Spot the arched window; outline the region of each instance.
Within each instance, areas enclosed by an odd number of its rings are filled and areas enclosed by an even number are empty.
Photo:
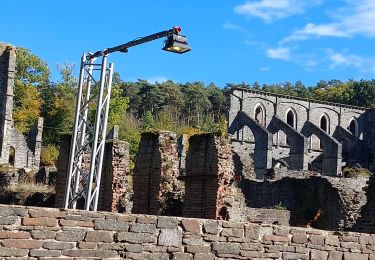
[[[15,160],[15,148],[11,146],[9,148],[9,161],[8,161],[10,165],[14,166]]]
[[[289,110],[287,113],[286,117],[287,121],[286,119],[288,125],[289,125],[295,129],[298,127],[296,127],[297,125],[296,114],[294,110],[290,109]]]
[[[265,126],[265,110],[261,104],[256,104],[254,112],[255,110],[254,116],[255,120],[261,125]]]
[[[350,122],[349,127],[350,128],[348,128],[351,133],[357,137],[359,136],[359,129],[358,122],[354,117]]]
[[[320,122],[320,128],[327,133],[329,133],[329,120],[326,114],[325,116],[324,113],[321,117]]]

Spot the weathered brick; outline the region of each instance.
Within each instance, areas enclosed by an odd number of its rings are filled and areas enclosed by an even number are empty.
[[[84,240],[88,242],[113,242],[113,234],[109,232],[103,231],[88,231]]]
[[[190,232],[196,234],[201,234],[201,229],[199,221],[195,220],[188,219],[184,219],[181,221],[182,227],[183,227],[185,231]]]
[[[61,252],[56,250],[30,250],[30,256],[35,257],[57,257],[61,256]]]
[[[79,242],[78,244],[78,248],[81,249],[96,249],[97,245],[97,243],[93,242]],[[66,248],[69,249],[71,248]]]
[[[117,240],[121,242],[122,241],[133,243],[156,243],[156,236],[152,234],[140,233],[123,232],[119,232],[117,236]]]
[[[165,253],[145,253],[147,252],[141,253],[137,253],[128,252],[126,255],[125,259],[143,260],[169,260],[169,254]]]
[[[43,248],[51,250],[64,250],[71,249],[75,247],[75,245],[74,243],[60,242],[49,241],[44,243],[43,244]]]
[[[152,234],[156,232],[156,225],[154,224],[146,224],[134,223],[136,224],[131,224],[130,228],[130,232],[143,233],[150,233]]]
[[[30,209],[29,212],[30,216],[34,218],[42,217],[57,218],[63,218],[66,216],[66,212],[65,211],[55,210],[50,210],[34,209]]]
[[[289,239],[288,238],[288,237],[279,236],[273,235],[264,235],[263,238],[264,241],[268,241],[281,242],[287,243]]]
[[[6,239],[10,238],[15,239],[26,239],[31,238],[31,236],[29,232],[25,232],[9,231],[0,231],[0,239]]]
[[[186,252],[191,253],[210,253],[211,251],[211,246],[209,245],[187,245],[186,248]]]
[[[339,244],[339,240],[337,236],[328,235],[325,240],[325,244],[333,246],[339,246],[340,242]]]
[[[60,221],[60,225],[62,226],[83,227],[94,227],[94,223],[91,221],[87,221],[71,220],[61,219]]]
[[[9,256],[14,257],[23,257],[28,255],[28,250],[24,249],[14,248],[10,248],[0,247],[0,256],[9,257]]]
[[[310,253],[310,259],[313,260],[327,260],[328,256],[328,252],[319,250],[316,250],[312,249]]]
[[[18,239],[8,239],[2,241],[2,245],[5,247],[17,248],[24,249],[36,249],[41,248],[41,247],[43,243],[44,242],[36,240]]]
[[[235,254],[233,255],[239,254],[240,250],[240,245],[236,243],[213,243],[213,251],[214,251],[218,254]]]
[[[185,253],[174,253],[173,256],[172,260],[193,260],[193,255]]]
[[[109,258],[117,258],[118,256],[117,252],[116,251],[108,250],[97,250],[81,249],[77,249],[75,250],[66,250],[62,251],[62,255],[67,256],[74,257],[78,257],[82,258],[87,257],[94,257],[102,259]]]
[[[215,235],[219,234],[220,230],[220,227],[217,221],[209,221],[205,222],[203,226],[205,234],[206,233]]]
[[[368,260],[368,255],[366,255],[355,253],[344,252],[344,255],[343,260]]]
[[[38,218],[23,218],[22,221],[22,225],[27,226],[42,226],[53,227],[57,226],[57,219],[53,218],[42,217]]]
[[[78,230],[76,231],[70,230],[72,231],[64,231],[56,233],[56,238],[54,238],[58,241],[76,242],[82,241],[83,240],[85,236],[85,232],[83,231]]]
[[[3,217],[16,216],[20,216],[22,217],[27,216],[27,210],[23,208],[14,208],[8,205],[5,207],[0,207],[0,216]]]
[[[321,235],[310,235],[308,239],[309,242],[313,244],[320,245],[324,245],[325,237]]]
[[[244,243],[240,244],[240,246],[241,251],[242,250],[257,251],[263,251],[263,245],[259,243]]]
[[[295,243],[300,244],[304,244],[308,242],[308,240],[306,234],[302,233],[296,233],[298,234],[294,234],[292,238],[292,242]]]
[[[128,231],[129,227],[129,223],[123,221],[111,220],[100,219],[96,219],[95,222],[95,229],[100,230],[119,231]]]
[[[165,246],[174,246],[176,247],[181,245],[182,243],[182,234],[179,230],[171,229],[162,229],[160,232],[158,239],[158,245]]]
[[[158,219],[157,226],[158,228],[162,228],[173,229],[177,228],[179,223],[178,219],[169,218],[163,217],[159,217]]]
[[[238,228],[223,228],[223,230],[221,232],[221,236],[232,237],[242,238],[244,235],[244,229]]]
[[[131,222],[135,222],[137,218],[136,216],[132,215],[119,215],[115,217],[117,218],[116,219],[120,221]],[[155,222],[156,224],[156,221]]]
[[[126,251],[136,253],[141,253],[142,251],[142,245],[136,244],[125,244],[125,247]]]
[[[278,245],[266,245],[264,246],[265,252],[295,252],[295,248],[294,246]],[[261,251],[262,248],[260,247],[261,248],[257,248],[257,251]],[[241,249],[243,249],[242,247],[241,245]],[[261,244],[260,246],[262,246]]]
[[[56,235],[56,233],[55,231],[43,230],[31,230],[31,236],[35,239],[54,239]]]
[[[329,253],[328,260],[342,260],[343,256],[343,253],[342,252],[334,251],[330,251]]]
[[[18,219],[17,217],[0,217],[0,225],[11,225],[16,223]]]
[[[245,230],[245,234],[246,238],[254,240],[258,240],[260,236],[260,227],[256,225],[248,225],[250,226],[246,226]]]
[[[194,255],[194,260],[214,260],[215,258],[216,257],[212,254],[201,254],[199,253]]]
[[[141,216],[137,217],[137,223],[146,224],[156,224],[157,222],[157,218],[152,216]]]
[[[309,258],[309,254],[305,253],[307,254],[295,253],[287,252],[283,252],[282,255],[282,259],[287,260],[293,260],[297,259],[304,260],[308,260]]]

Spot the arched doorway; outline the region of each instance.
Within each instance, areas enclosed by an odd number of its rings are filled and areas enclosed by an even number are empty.
[[[15,162],[15,148],[11,146],[9,148],[9,158],[8,163],[13,166],[14,166]]]
[[[295,129],[296,129],[297,124],[295,110],[294,112],[291,108],[287,113],[286,118],[287,116],[287,120],[286,120],[288,125],[289,125]]]
[[[329,119],[327,115],[323,114],[320,119],[320,128],[325,132],[328,134],[329,134]],[[321,149],[325,149],[324,148],[323,144],[320,139],[319,141],[320,143],[320,145],[319,145]]]

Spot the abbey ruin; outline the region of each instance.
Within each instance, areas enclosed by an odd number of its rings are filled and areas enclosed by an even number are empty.
[[[371,259],[375,255],[373,236],[354,232],[375,233],[375,181],[372,176],[347,178],[341,173],[344,166],[375,170],[373,148],[375,140],[374,113],[371,109],[304,99],[233,87],[229,94],[228,125],[229,136],[211,133],[177,137],[175,133],[168,131],[142,133],[134,168],[130,168],[129,143],[118,139],[118,127],[114,127],[107,137],[98,209],[103,211],[124,212],[128,214],[88,212],[76,210],[46,210],[31,208],[0,206],[0,243],[0,256],[33,256],[106,258],[125,257],[131,259],[145,259],[156,256],[161,259],[217,259],[225,258],[244,259]],[[42,140],[43,118],[39,119],[34,129],[25,137],[15,127],[12,117],[16,51],[12,46],[0,44],[0,164],[7,164],[17,168],[39,169]],[[71,135],[61,137],[54,203],[55,208],[62,208],[65,194]],[[89,147],[83,156],[84,171],[88,170],[91,151]],[[322,231],[305,227],[312,227],[332,231]],[[18,229],[22,235],[14,235]],[[52,229],[43,231],[44,226]],[[21,242],[13,241],[21,237]]]

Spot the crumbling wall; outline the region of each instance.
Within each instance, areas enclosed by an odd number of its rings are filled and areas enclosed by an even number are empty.
[[[227,141],[214,134],[202,134],[193,136],[189,139],[189,149],[186,164],[185,190],[184,207],[183,216],[188,217],[195,217],[217,219],[229,219],[227,199],[234,191],[230,186],[234,179],[234,166],[232,158],[231,146]]]
[[[181,191],[177,179],[179,172],[178,163],[179,165],[177,146],[177,139],[175,133],[168,131],[159,131],[161,132],[145,133],[142,134],[134,170],[133,181],[133,188],[134,192],[132,213],[152,214],[156,215],[161,214],[165,214],[174,209],[169,209],[170,202]]]

